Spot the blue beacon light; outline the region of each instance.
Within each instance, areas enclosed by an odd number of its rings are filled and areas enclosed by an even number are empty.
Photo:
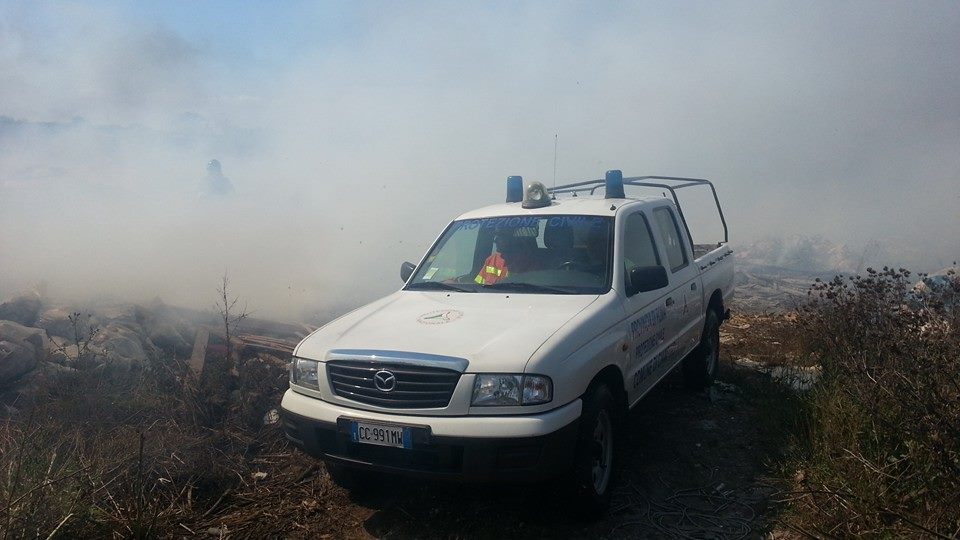
[[[523,181],[522,176],[507,176],[507,190],[506,203],[519,202],[523,201]]]
[[[605,188],[606,198],[625,198],[622,170],[610,170],[606,172],[605,179]]]

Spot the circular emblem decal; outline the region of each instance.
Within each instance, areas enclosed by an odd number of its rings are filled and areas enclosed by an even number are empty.
[[[395,389],[397,382],[395,376],[391,371],[381,370],[374,374],[374,382],[377,389],[384,392],[389,392]]]
[[[443,324],[455,321],[463,316],[463,312],[451,309],[446,309],[444,310],[439,310],[426,313],[418,317],[418,322],[425,324]]]

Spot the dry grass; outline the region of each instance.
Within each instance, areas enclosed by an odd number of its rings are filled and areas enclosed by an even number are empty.
[[[104,536],[147,538],[183,529],[181,524],[203,522],[221,508],[229,493],[242,490],[256,481],[251,472],[251,461],[259,452],[285,450],[285,445],[275,425],[251,431],[252,422],[240,416],[248,408],[241,405],[213,407],[199,403],[204,395],[220,403],[227,401],[204,382],[191,381],[185,369],[169,369],[169,365],[133,375],[117,375],[95,370],[85,370],[40,380],[42,390],[20,417],[4,420],[0,427],[0,533],[1,538]],[[208,423],[211,408],[221,412],[217,424]]]

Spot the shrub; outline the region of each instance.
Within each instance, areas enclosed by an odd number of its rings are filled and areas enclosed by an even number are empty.
[[[960,534],[960,331],[956,299],[960,298],[960,282],[950,273],[947,287],[914,287],[910,271],[886,268],[880,271],[869,269],[865,275],[815,283],[808,302],[800,308],[797,320],[807,353],[820,361],[824,371],[820,383],[806,397],[807,426],[796,456],[798,490],[794,496],[795,524],[831,536],[917,535],[948,536]]]

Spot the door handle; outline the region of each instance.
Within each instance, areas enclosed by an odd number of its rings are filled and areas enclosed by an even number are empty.
[[[697,284],[695,283],[691,283],[690,289],[694,291],[697,290]]]
[[[672,306],[674,303],[674,299],[671,297],[670,297],[666,299],[666,306]]]

